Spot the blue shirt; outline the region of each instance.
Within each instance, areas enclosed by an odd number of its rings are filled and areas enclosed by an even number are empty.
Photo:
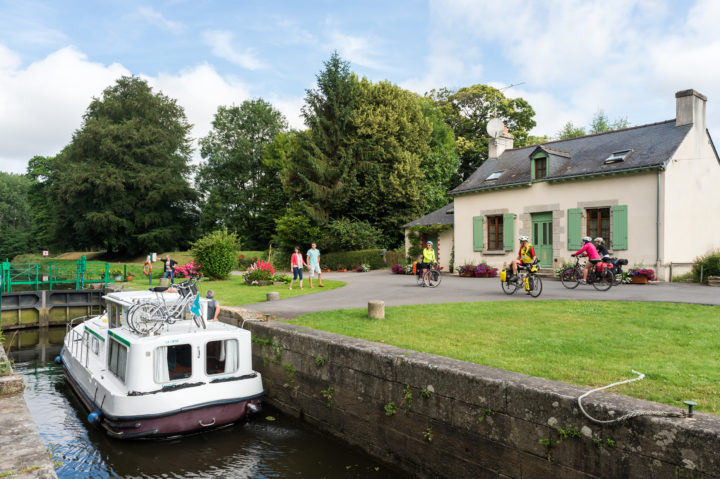
[[[311,265],[319,265],[319,259],[320,253],[319,249],[312,249],[312,248],[307,251],[308,260],[308,264]]]

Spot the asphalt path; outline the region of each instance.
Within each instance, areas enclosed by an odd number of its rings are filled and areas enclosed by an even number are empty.
[[[253,303],[243,307],[284,318],[291,318],[312,312],[351,308],[366,308],[370,300],[383,300],[386,306],[443,303],[501,301],[584,300],[635,301],[690,303],[709,305],[720,305],[720,288],[682,283],[656,283],[645,285],[623,284],[604,292],[595,290],[592,285],[581,285],[573,290],[568,290],[558,281],[544,278],[542,294],[534,299],[519,289],[512,297],[502,293],[499,278],[466,278],[445,274],[440,285],[435,288],[417,287],[415,276],[391,274],[388,269],[364,273],[327,273],[322,275],[326,279],[346,281],[348,285],[336,289],[269,302]]]

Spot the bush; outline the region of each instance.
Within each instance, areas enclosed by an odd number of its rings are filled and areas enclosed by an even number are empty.
[[[275,269],[271,263],[260,260],[258,260],[255,264],[251,265],[243,276],[244,281],[249,284],[252,284],[257,281],[273,281],[275,273]]]
[[[332,221],[323,228],[325,235],[322,241],[323,248],[330,252],[371,249],[378,247],[383,235],[382,231],[365,221],[354,221],[344,218]]]
[[[213,232],[197,240],[192,246],[192,250],[194,261],[200,265],[204,274],[213,279],[226,279],[233,268],[236,264],[236,257],[238,249],[238,239],[235,233],[228,233],[227,229],[221,229]]]
[[[703,277],[702,279],[704,283],[707,283],[708,276],[720,276],[720,250],[716,250],[706,254],[706,255],[696,258],[692,268],[693,280],[699,283],[701,268]]]
[[[366,264],[372,269],[378,269],[385,266],[384,258],[378,249],[369,249],[365,250],[338,252],[322,254],[320,258],[322,263],[330,266],[331,269],[336,269],[339,264],[347,266]]]
[[[200,278],[204,276],[200,269],[200,265],[196,264],[195,262],[191,261],[184,265],[174,267],[174,272],[176,277],[181,278]]]
[[[276,227],[276,233],[273,240],[276,247],[288,253],[293,251],[294,246],[298,245],[301,246],[301,252],[303,247],[309,247],[313,241],[320,243],[318,237],[320,234],[320,228],[311,224],[311,222],[307,216],[288,212],[280,218],[275,219]]]

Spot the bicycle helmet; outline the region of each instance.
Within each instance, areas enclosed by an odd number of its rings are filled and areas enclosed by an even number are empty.
[[[529,240],[530,239],[526,236],[520,236],[519,239],[520,242],[528,242]]]
[[[586,236],[582,238],[582,241],[585,242],[591,242],[592,240],[592,238],[588,236]]]
[[[601,237],[598,237],[594,239],[594,242],[597,243],[603,243],[604,241],[605,240]]]
[[[426,244],[432,245],[434,243],[431,241],[427,241]]]

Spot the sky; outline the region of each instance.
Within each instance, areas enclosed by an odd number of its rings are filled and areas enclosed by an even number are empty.
[[[501,87],[523,83],[504,91],[507,96],[525,98],[536,111],[534,135],[555,135],[567,121],[585,127],[600,109],[612,120],[625,118],[634,126],[675,118],[675,92],[692,88],[707,96],[707,126],[720,145],[720,1],[621,0],[581,1],[458,0],[337,2],[333,1],[241,1],[173,0],[147,2],[131,0],[73,1],[0,0],[0,171],[24,173],[29,159],[36,155],[53,156],[70,143],[92,98],[98,97],[122,75],[135,75],[147,80],[154,90],[176,99],[185,110],[195,140],[206,136],[218,106],[237,105],[248,99],[263,98],[284,114],[291,128],[303,128],[300,113],[306,90],[314,87],[316,78],[333,51],[337,51],[354,72],[375,82],[386,80],[420,94],[439,88],[457,89],[479,83]],[[197,151],[192,161],[201,161]]]

